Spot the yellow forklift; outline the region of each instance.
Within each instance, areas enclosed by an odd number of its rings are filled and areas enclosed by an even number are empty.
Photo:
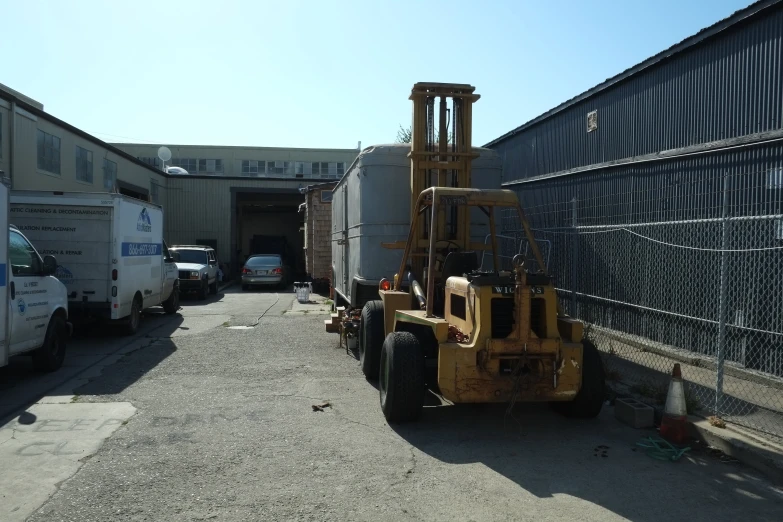
[[[516,194],[508,190],[471,189],[471,161],[476,156],[471,145],[471,106],[478,98],[471,85],[455,84],[417,83],[412,90],[413,114],[411,153],[411,225],[407,241],[383,245],[393,249],[404,249],[399,269],[392,279],[383,279],[379,286],[380,300],[370,301],[362,308],[358,336],[361,366],[368,379],[379,379],[381,409],[389,422],[415,421],[421,413],[426,387],[436,385],[439,395],[453,403],[476,403],[546,401],[565,416],[594,417],[600,412],[604,398],[605,377],[601,357],[593,344],[583,338],[583,324],[561,313],[556,292]],[[521,255],[501,256],[495,222],[502,208],[516,213],[533,259]],[[489,240],[482,242],[471,237],[471,218],[481,214],[489,221]],[[426,360],[437,361],[437,383],[426,382]],[[479,261],[491,256],[491,266],[484,268]]]

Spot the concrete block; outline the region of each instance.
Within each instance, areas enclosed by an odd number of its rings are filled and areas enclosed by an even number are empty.
[[[615,403],[615,417],[622,422],[634,428],[647,428],[654,426],[654,409],[650,406],[640,402],[632,398],[618,398]]]

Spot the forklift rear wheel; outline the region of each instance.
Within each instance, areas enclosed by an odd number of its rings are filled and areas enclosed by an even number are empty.
[[[576,418],[594,418],[600,413],[605,397],[605,374],[601,357],[599,352],[595,345],[589,340],[583,340],[582,385],[574,400],[569,402],[552,402],[551,405],[554,410],[567,417]]]
[[[362,310],[359,337],[359,353],[362,370],[367,379],[373,380],[378,378],[381,351],[384,341],[384,315],[383,302],[379,300],[375,300],[366,303]]]
[[[424,393],[424,375],[425,359],[419,340],[410,332],[392,332],[387,336],[382,348],[381,355],[379,387],[381,408],[387,421],[391,423],[415,421],[419,418],[423,407]]]

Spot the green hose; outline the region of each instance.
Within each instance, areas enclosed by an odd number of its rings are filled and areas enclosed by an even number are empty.
[[[677,461],[687,452],[691,449],[690,447],[678,448],[659,436],[652,436],[637,442],[637,446],[647,449],[646,454],[651,457],[659,460],[672,461]]]

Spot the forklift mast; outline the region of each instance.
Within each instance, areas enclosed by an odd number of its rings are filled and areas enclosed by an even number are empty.
[[[471,188],[471,162],[480,155],[472,149],[472,104],[481,97],[474,93],[475,87],[467,84],[415,83],[409,98],[413,103],[413,116],[410,157],[411,163],[411,223],[415,223],[413,216],[422,209],[417,207],[418,196],[428,187]],[[465,250],[470,249],[470,209],[464,206],[439,205],[435,242],[447,241],[449,245]],[[415,230],[410,230],[414,237],[412,270],[417,274],[423,275],[425,256],[421,255],[428,249],[432,217],[430,213],[433,206],[428,206],[423,219],[419,219]]]

